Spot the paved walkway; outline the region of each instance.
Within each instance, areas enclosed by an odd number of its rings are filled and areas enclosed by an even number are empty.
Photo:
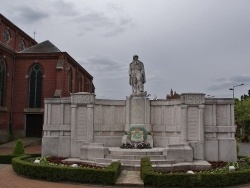
[[[60,187],[61,188],[78,188],[103,187],[107,188],[116,187],[116,186],[92,185],[84,184],[80,184],[65,182],[55,183],[57,182],[50,182],[42,180],[36,180],[27,178],[19,175],[13,172],[11,165],[0,164],[0,188],[56,188]],[[143,187],[143,182],[141,181],[139,172],[131,171],[123,171],[117,181],[117,186],[128,187]],[[41,146],[37,140],[38,139],[33,139],[27,138],[27,140],[24,139],[25,153],[29,154],[34,153],[41,153]],[[11,154],[14,146],[16,142],[12,142],[6,144],[0,145],[0,155],[7,154]],[[250,155],[250,143],[239,143],[239,155],[246,156]],[[245,184],[247,185],[243,185],[232,187],[233,188],[250,188],[250,184]]]

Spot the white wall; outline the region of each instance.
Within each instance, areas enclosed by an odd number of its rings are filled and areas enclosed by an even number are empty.
[[[181,99],[169,100],[151,100],[148,108],[150,111],[149,115],[150,123],[152,127],[153,147],[164,147],[173,144],[189,143],[194,152],[194,159],[203,159],[211,161],[216,161],[220,160],[227,161],[236,161],[236,144],[234,136],[235,131],[234,120],[234,107],[232,99],[205,99],[205,94],[182,94]],[[71,98],[54,98],[45,100],[45,111],[43,133],[44,131],[42,150],[42,155],[55,155],[69,157],[79,157],[81,147],[85,142],[94,143],[102,143],[108,147],[119,147],[122,143],[122,138],[125,134],[126,114],[127,112],[125,100],[111,100],[95,99],[94,94],[84,93],[72,94]]]

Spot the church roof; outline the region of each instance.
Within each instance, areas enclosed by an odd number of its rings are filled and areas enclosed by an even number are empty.
[[[24,51],[18,52],[21,53],[46,53],[57,52],[61,52],[57,47],[48,40],[47,40],[43,42],[42,42],[31,47],[23,50]]]

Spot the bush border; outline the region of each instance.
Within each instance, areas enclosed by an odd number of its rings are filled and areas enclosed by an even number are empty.
[[[7,154],[5,155],[0,155],[0,164],[12,164],[12,159],[16,157],[23,156],[21,155]],[[40,154],[26,154],[31,156],[34,157],[39,157],[42,155]]]
[[[64,181],[82,183],[97,183],[103,184],[114,185],[118,177],[121,172],[121,162],[112,162],[109,166],[104,169],[79,168],[71,167],[67,167],[38,164],[31,163],[23,160],[32,157],[29,155],[23,155],[25,156],[20,156],[12,159],[12,167],[15,172],[22,175],[33,178],[49,180],[50,181]]]
[[[144,182],[144,185],[156,186],[157,187],[219,187],[237,185],[246,183],[250,181],[250,169],[246,169],[239,171],[230,172],[224,173],[212,173],[190,174],[179,173],[167,174],[163,174],[155,172],[153,169],[149,158],[142,158],[141,161],[141,177]]]

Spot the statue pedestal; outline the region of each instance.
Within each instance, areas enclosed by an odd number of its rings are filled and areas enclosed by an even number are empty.
[[[139,138],[135,138],[135,142],[140,141],[148,143],[150,143],[151,147],[153,147],[153,139],[151,135],[147,135],[151,132],[152,128],[150,122],[150,102],[148,98],[144,97],[141,97],[135,96],[133,97],[127,97],[126,102],[126,118],[125,131],[128,134],[134,134]],[[131,140],[131,136],[124,135],[122,142],[123,143],[134,141],[134,140]],[[139,136],[140,138],[139,134],[140,135],[146,139],[140,139]],[[135,129],[137,131],[134,133]],[[132,135],[133,139],[135,137]],[[142,130],[140,132],[139,128],[140,129]],[[131,129],[132,130],[134,131],[132,133]],[[146,136],[143,134],[147,134]]]
[[[144,128],[149,132],[151,132],[150,117],[150,102],[148,98],[144,97],[127,97],[126,102],[126,120],[125,129],[126,133],[131,127],[135,127],[135,126]]]

